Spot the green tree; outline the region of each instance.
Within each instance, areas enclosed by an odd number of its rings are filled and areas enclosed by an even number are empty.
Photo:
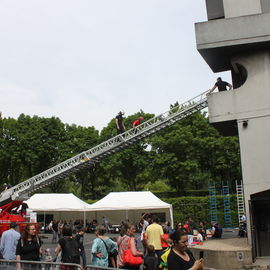
[[[167,179],[169,184],[177,190],[179,194],[183,194],[183,191],[187,189],[200,189],[207,186],[208,181],[219,181],[225,179],[229,181],[239,179],[240,173],[240,165],[238,138],[234,137],[221,137],[218,133],[209,123],[205,113],[198,112],[183,119],[171,127],[158,133],[158,134],[150,138],[150,143],[153,147],[154,154],[153,169],[153,175]],[[226,173],[227,178],[224,177]]]

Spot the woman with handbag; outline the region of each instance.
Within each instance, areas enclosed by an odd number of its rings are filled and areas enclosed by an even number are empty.
[[[131,270],[139,270],[140,266],[143,262],[143,253],[137,249],[136,244],[136,242],[134,236],[135,228],[133,224],[124,224],[121,229],[120,236],[117,241],[118,247],[118,251],[117,262],[118,268],[122,269]]]

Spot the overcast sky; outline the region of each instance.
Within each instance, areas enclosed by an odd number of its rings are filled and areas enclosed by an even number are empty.
[[[4,117],[18,117],[21,113],[48,117],[57,116],[65,123],[94,127],[100,130],[122,109],[129,115],[135,113],[141,109],[146,112],[158,114],[168,110],[169,105],[177,101],[183,102],[212,87],[218,74],[230,82],[230,73],[214,74],[196,50],[194,22],[206,21],[205,0],[182,1],[176,0],[0,0],[0,110]]]

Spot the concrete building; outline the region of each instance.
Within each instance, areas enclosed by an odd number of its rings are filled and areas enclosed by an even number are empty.
[[[213,71],[218,72],[230,70],[232,75],[233,90],[215,93],[208,95],[209,116],[210,122],[218,128],[224,135],[239,134],[242,171],[248,227],[248,241],[252,247],[254,258],[265,256],[270,256],[270,139],[270,0],[206,0],[208,21],[195,24],[197,49]]]

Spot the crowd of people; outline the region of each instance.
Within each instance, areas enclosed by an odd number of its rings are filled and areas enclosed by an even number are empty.
[[[137,270],[141,269],[150,270],[166,269],[171,270],[185,270],[189,269],[196,270],[203,270],[203,258],[195,259],[192,253],[188,250],[189,240],[189,236],[193,235],[193,231],[195,231],[195,224],[191,216],[184,224],[178,223],[176,227],[172,230],[171,223],[165,222],[161,227],[159,218],[155,215],[151,216],[147,213],[143,213],[139,225],[141,228],[141,233],[139,238],[135,237],[136,228],[134,224],[128,223],[123,223],[120,230],[120,236],[116,239],[105,236],[106,231],[105,226],[101,225],[97,226],[95,234],[97,234],[91,249],[92,255],[92,264],[96,266],[109,267],[116,267],[120,269]],[[200,222],[200,231],[205,231],[202,241],[206,238],[206,227],[204,222]],[[218,231],[216,224],[213,224],[214,230]],[[140,241],[142,245],[141,251],[138,247]]]
[[[195,259],[193,255],[187,248],[190,243],[195,239],[200,242],[206,240],[208,231],[205,223],[201,221],[196,226],[192,217],[190,217],[182,223],[179,221],[173,229],[168,221],[160,225],[160,221],[157,216],[144,213],[136,226],[134,224],[122,222],[120,229],[118,238],[108,237],[108,219],[104,216],[100,226],[95,219],[91,224],[95,226],[95,236],[91,248],[91,264],[95,266],[108,267],[123,269],[138,270],[142,267],[146,270],[154,270],[163,269],[174,270],[178,269],[183,270],[187,269],[198,270],[203,269],[203,259],[199,258]],[[56,245],[54,252],[56,256],[55,261],[49,248],[42,251],[42,242],[37,233],[35,225],[28,224],[20,235],[16,230],[17,224],[12,222],[10,225],[10,229],[4,232],[1,238],[0,250],[4,259],[9,260],[17,260],[38,261],[43,260],[47,262],[57,261],[65,263],[81,264],[84,268],[86,265],[86,254],[84,246],[84,235],[86,231],[81,220],[74,221],[76,222],[56,221],[50,222],[49,227],[53,234],[52,240]],[[211,227],[212,237],[220,238],[222,234],[222,229],[219,224],[212,222]],[[16,265],[17,270],[26,269],[41,269],[36,265],[27,265],[22,268],[20,262]],[[140,236],[136,238],[135,233],[140,227]],[[137,247],[141,246],[141,250]]]

